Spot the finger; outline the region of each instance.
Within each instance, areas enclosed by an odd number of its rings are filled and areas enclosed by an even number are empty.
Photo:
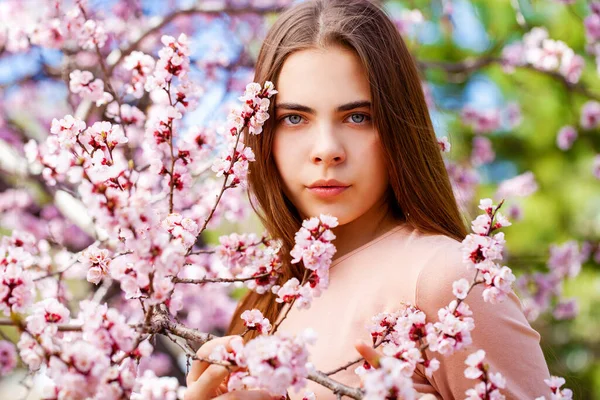
[[[355,348],[368,363],[377,369],[379,366],[379,360],[382,355],[369,345],[361,341],[355,343]]]
[[[199,348],[195,355],[199,358],[208,358],[216,346],[220,345],[225,345],[227,350],[231,351],[230,341],[236,336],[228,336],[215,339],[207,342]],[[191,386],[202,374],[211,364],[205,361],[194,360],[188,373],[186,380],[187,386]]]
[[[432,394],[425,394],[417,399],[421,400],[439,400],[437,399],[439,398]]]
[[[200,376],[198,379],[188,386],[186,393],[186,399],[202,400],[206,399],[213,398],[222,383],[229,374],[229,370],[223,366],[214,364],[211,364]]]
[[[273,396],[268,392],[264,390],[235,390],[222,395],[215,398],[215,399],[222,400],[271,400],[280,399],[282,396]]]

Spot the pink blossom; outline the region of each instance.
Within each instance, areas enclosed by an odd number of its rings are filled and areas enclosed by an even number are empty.
[[[93,20],[87,20],[83,25],[77,37],[80,46],[81,46],[85,49],[94,51],[96,47],[100,48],[104,47],[107,39],[107,35],[105,30],[101,22]]]
[[[20,266],[15,264],[9,264],[4,267],[0,266],[0,310],[8,314],[12,312],[23,312],[32,304],[35,294],[35,290],[34,283],[29,272],[25,270]]]
[[[572,126],[568,125],[564,126],[559,130],[556,141],[558,147],[562,150],[567,150],[571,148],[578,135],[576,129]]]
[[[559,245],[554,244],[550,246],[550,257],[548,263],[548,268],[561,277],[574,277],[578,275],[581,269],[583,258],[579,248],[579,244],[575,241],[569,241]]]
[[[495,153],[493,150],[491,141],[486,137],[477,136],[473,138],[473,147],[471,157],[471,161],[475,166],[479,166],[490,163],[495,159]]]
[[[471,126],[474,132],[478,134],[492,132],[500,128],[500,115],[499,111],[495,109],[483,110],[478,110],[470,106],[465,106],[461,112],[462,121],[466,125]]]
[[[36,340],[32,338],[29,334],[25,333],[20,336],[17,346],[19,350],[19,354],[21,359],[29,368],[29,369],[34,371],[39,369],[45,359],[45,353],[43,349]]]
[[[171,377],[157,377],[153,370],[146,370],[143,375],[136,380],[135,392],[130,396],[131,400],[176,400],[180,398],[185,388],[180,388],[177,378]]]
[[[476,379],[480,378],[483,374],[483,361],[485,357],[485,351],[480,349],[473,353],[468,356],[465,362],[468,366],[464,373],[468,379]]]
[[[244,321],[244,325],[249,329],[253,330],[253,329],[257,330],[261,334],[266,334],[270,331],[272,327],[270,321],[266,318],[263,315],[259,310],[255,309],[251,310],[247,310],[242,313],[241,317]]]
[[[109,251],[106,249],[101,249],[94,245],[92,245],[83,251],[79,257],[78,261],[82,264],[83,268],[88,269],[87,280],[92,283],[98,284],[103,277],[107,274],[111,260],[109,256]]]
[[[535,177],[532,172],[528,171],[513,178],[503,181],[499,186],[495,195],[500,198],[515,197],[528,197],[537,191],[538,187]]]
[[[5,340],[1,340],[0,343],[0,376],[5,376],[13,371],[17,364],[17,358],[16,349],[13,343]]]
[[[62,324],[68,322],[70,311],[62,304],[54,298],[49,298],[34,304],[32,314],[26,318],[28,331],[33,334],[38,335],[44,332],[52,335],[56,334],[58,329],[56,324]]]
[[[452,353],[459,350],[472,343],[471,332],[474,328],[474,321],[472,317],[472,312],[466,303],[460,303],[457,308],[457,301],[453,300],[449,305],[443,308],[438,311],[438,317],[439,321],[434,323],[428,323],[426,326],[428,344],[431,351],[436,351],[443,355]]]
[[[459,299],[465,299],[467,296],[468,291],[471,285],[470,284],[467,280],[463,278],[457,281],[453,282],[453,294]]]
[[[559,302],[556,306],[553,312],[553,316],[558,320],[562,320],[571,319],[575,318],[579,313],[579,309],[578,304],[576,299],[572,298],[573,299],[564,299]]]
[[[194,245],[197,239],[200,229],[197,223],[192,218],[185,218],[178,213],[171,213],[162,222],[162,227],[170,233],[176,241],[180,242],[182,247],[186,250]]]
[[[189,55],[190,53],[187,36],[182,33],[177,39],[167,35],[162,36],[161,41],[164,46],[159,52],[159,59],[156,63],[154,71],[147,79],[144,86],[147,92],[158,88],[164,90],[174,77],[184,78],[189,70]]]
[[[584,23],[585,30],[587,41],[591,43],[595,42],[600,41],[600,15],[596,14],[597,13],[592,13],[585,18]]]
[[[560,387],[563,386],[566,382],[564,378],[552,375],[550,379],[544,379],[544,382],[551,388],[552,394],[549,400],[570,400],[573,398],[573,394],[571,390],[566,388],[561,390]],[[536,400],[546,400],[545,395],[540,397],[536,398]]]
[[[451,145],[446,136],[444,136],[438,139],[438,144],[440,147],[441,152],[444,153],[450,152],[451,148]]]
[[[404,364],[399,360],[392,357],[382,357],[380,360],[380,368],[371,368],[365,371],[361,375],[361,379],[365,393],[363,399],[371,400],[387,398],[392,392],[394,397],[408,400],[416,398],[416,391],[414,390],[412,380],[404,374],[403,370]]]
[[[593,129],[600,126],[600,102],[590,100],[584,104],[581,111],[581,115],[580,124],[584,129],[588,130]]]
[[[63,119],[59,120],[55,119],[52,120],[51,133],[57,135],[60,144],[62,148],[70,149],[75,146],[78,136],[85,130],[86,126],[85,122],[70,115],[66,115]]]
[[[134,97],[141,98],[144,93],[144,86],[147,79],[154,69],[155,67],[155,61],[153,57],[140,51],[134,51],[124,59],[123,67],[127,70],[131,71],[132,76],[131,79],[131,83],[126,86],[127,93],[133,94]]]
[[[74,70],[69,74],[70,80],[69,85],[71,92],[81,95],[82,97],[91,101],[97,101],[102,99],[104,91],[104,84],[102,80],[94,78],[91,72],[87,71]]]
[[[316,339],[314,332],[308,329],[296,336],[278,332],[276,335],[261,335],[250,341],[241,349],[241,342],[231,344],[236,354],[234,359],[237,365],[247,369],[246,373],[238,374],[228,385],[229,390],[234,390],[242,387],[267,390],[274,395],[285,395],[287,388],[292,387],[296,392],[305,386],[310,366],[308,359],[309,355],[307,346],[314,343]]]

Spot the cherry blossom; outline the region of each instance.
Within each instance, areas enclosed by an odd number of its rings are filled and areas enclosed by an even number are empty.
[[[562,127],[559,131],[556,140],[557,145],[560,149],[564,151],[570,149],[578,136],[577,131],[573,126],[568,125]]]
[[[600,103],[592,100],[585,103],[582,108],[581,113],[580,125],[587,130],[593,129],[600,126]]]
[[[271,330],[272,326],[269,320],[263,316],[263,315],[257,308],[252,310],[247,310],[242,313],[240,317],[244,320],[246,328],[253,330],[257,330],[261,334],[267,334]]]
[[[534,400],[570,400],[573,398],[573,394],[571,390],[566,388],[560,389],[566,382],[564,378],[552,375],[550,379],[545,379],[544,381],[551,389],[552,393],[549,399],[544,396],[539,397]]]
[[[53,335],[57,333],[57,328],[56,324],[68,322],[70,312],[64,305],[60,303],[54,298],[49,298],[34,304],[32,313],[26,318],[28,331],[33,334],[38,335],[42,333],[47,333]]]
[[[569,83],[578,83],[585,63],[583,57],[577,54],[562,41],[550,39],[549,35],[546,29],[541,27],[534,27],[531,31],[524,35],[522,42],[514,42],[506,46],[503,50],[502,58],[504,67],[507,72],[512,72],[516,66],[530,65],[537,69],[544,71],[551,71],[560,73]]]
[[[229,342],[233,352],[228,352],[223,344],[215,347],[209,358],[216,361],[227,362],[246,369],[245,370],[232,373],[228,382],[228,390],[253,389],[264,389],[275,395],[285,395],[287,389],[291,387],[297,392],[305,386],[307,376],[312,367],[308,360],[308,351],[307,346],[314,343],[316,339],[315,333],[311,329],[307,329],[296,336],[278,332],[274,335],[261,335],[251,340],[245,346],[240,338],[234,338]]]
[[[91,246],[82,252],[79,258],[79,262],[81,262],[83,267],[87,270],[87,280],[92,283],[98,284],[104,276],[108,273],[111,260],[109,256],[109,251],[106,249],[101,249],[95,246]]]
[[[416,392],[413,387],[412,380],[403,373],[403,363],[398,359],[391,357],[382,357],[380,360],[380,368],[371,368],[364,370],[361,374],[362,385],[365,391],[364,399],[372,400],[385,398],[416,399]]]
[[[532,172],[528,171],[513,178],[503,181],[499,186],[495,195],[500,198],[517,197],[528,197],[537,191],[538,185]]]
[[[444,136],[438,139],[438,143],[440,147],[441,152],[446,153],[450,152],[451,148],[451,144],[446,136]]]
[[[157,377],[152,370],[146,370],[143,375],[139,378],[137,380],[135,392],[130,396],[131,400],[176,400],[182,398],[185,388],[180,387],[177,379],[172,377]]]
[[[71,91],[76,94],[78,94],[83,98],[95,102],[97,106],[105,104],[113,100],[113,96],[104,91],[104,83],[102,80],[94,78],[91,72],[87,71],[74,70],[69,74],[70,79],[69,86]]]
[[[0,340],[0,376],[4,376],[9,374],[13,371],[17,364],[17,356],[16,349],[13,343],[5,340]]]

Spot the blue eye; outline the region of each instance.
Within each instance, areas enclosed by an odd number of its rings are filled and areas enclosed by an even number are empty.
[[[362,123],[364,121],[365,117],[365,115],[361,114],[352,114],[351,118],[353,122],[358,123]],[[357,117],[359,118],[354,118]]]
[[[369,122],[371,118],[368,115],[360,113],[355,113],[350,116],[351,123],[352,122],[356,124],[364,124]]]
[[[288,115],[281,120],[283,121],[288,120],[291,125],[297,125],[302,121],[302,117],[298,115]]]

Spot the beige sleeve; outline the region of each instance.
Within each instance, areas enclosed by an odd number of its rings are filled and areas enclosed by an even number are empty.
[[[428,357],[435,356],[440,362],[440,368],[428,380],[444,399],[465,399],[465,391],[474,386],[479,381],[467,379],[464,375],[466,357],[480,348],[487,353],[484,362],[490,365],[490,372],[500,372],[506,380],[506,388],[500,391],[509,399],[533,399],[544,394],[548,399],[551,392],[543,380],[549,378],[549,372],[540,345],[540,335],[530,325],[523,314],[520,300],[513,291],[501,304],[493,304],[485,302],[482,297],[483,285],[476,285],[465,300],[472,310],[476,328],[471,332],[473,344],[451,355],[447,356],[427,351]],[[462,261],[461,244],[453,240],[449,244],[441,247],[437,256],[422,269],[417,280],[416,295],[416,304],[427,316],[427,321],[434,322],[438,320],[437,311],[451,302],[454,298],[452,291],[452,283],[461,278],[465,278],[472,282],[475,272],[468,271]]]

